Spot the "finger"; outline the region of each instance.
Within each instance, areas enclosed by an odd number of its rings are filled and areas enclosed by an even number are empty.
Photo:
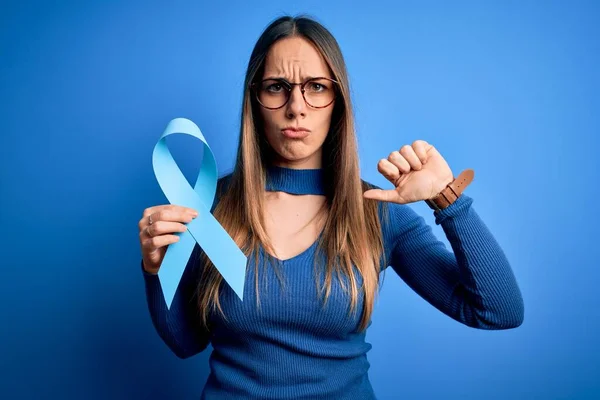
[[[411,167],[407,160],[401,155],[399,151],[393,151],[388,157],[388,161],[399,170],[400,174],[406,173],[410,172],[411,168]]]
[[[371,189],[364,192],[363,195],[364,198],[369,199],[381,201],[392,201],[402,203],[403,201],[398,195],[397,191],[393,190]]]
[[[188,223],[197,216],[198,213],[190,211],[186,208],[167,208],[160,211],[154,214],[152,218],[153,222],[163,221],[182,222]]]
[[[186,212],[193,213],[197,214],[197,210],[192,208],[173,204],[164,204],[162,205],[158,205],[149,207],[145,209],[143,213],[142,218],[146,218],[150,215],[161,211],[166,209],[182,213]]]
[[[378,171],[387,179],[395,185],[401,175],[399,169],[387,159],[381,159],[378,165]]]
[[[193,211],[190,211],[191,209],[184,207],[176,207],[172,208],[168,207],[164,207],[166,208],[161,208],[157,211],[144,217],[140,220],[138,224],[140,231],[146,228],[149,224],[149,217],[152,216],[152,225],[153,225],[160,221],[167,221],[187,223],[191,222],[197,216],[197,212]]]
[[[192,208],[178,205],[172,204],[170,205],[169,205],[168,209],[175,211],[173,212],[186,213],[197,214],[197,210],[196,210]]]
[[[138,223],[139,230],[142,231],[148,225],[150,220],[150,216],[152,216],[152,222],[156,221],[156,216],[155,214],[159,212],[161,210],[169,206],[168,204],[162,204],[164,205],[160,205],[152,206],[147,208],[143,210],[142,216]]]
[[[408,162],[413,170],[417,170],[417,171],[422,169],[422,164],[420,160],[412,146],[408,145],[404,145],[400,150],[400,153]]]
[[[176,235],[161,235],[145,239],[142,243],[142,250],[148,254],[152,253],[160,248],[176,242],[180,240],[180,237]]]
[[[423,165],[426,163],[428,158],[427,151],[431,146],[429,143],[423,140],[415,140],[417,141],[413,142],[412,147],[415,153],[418,157]]]
[[[187,229],[186,225],[178,222],[163,221],[159,221],[150,225],[146,225],[144,229],[141,230],[140,234],[148,237],[152,237],[179,232],[185,232]]]
[[[162,205],[157,205],[149,207],[143,210],[142,219],[147,218],[148,216],[157,212],[164,208],[168,207],[170,205],[166,204],[160,204]]]

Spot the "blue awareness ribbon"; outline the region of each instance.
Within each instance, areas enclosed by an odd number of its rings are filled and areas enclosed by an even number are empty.
[[[215,197],[218,176],[215,158],[203,134],[195,123],[185,118],[176,118],[171,120],[154,148],[152,160],[155,176],[168,201],[172,204],[193,208],[198,212],[198,216],[186,225],[187,231],[178,233],[180,240],[169,245],[159,270],[158,275],[167,306],[169,308],[196,242],[200,246],[235,293],[243,300],[243,292],[246,272],[247,258],[228,233],[210,212]],[[199,139],[203,144],[202,162],[196,182],[193,189],[177,165],[168,148],[166,138],[173,134],[186,134]]]

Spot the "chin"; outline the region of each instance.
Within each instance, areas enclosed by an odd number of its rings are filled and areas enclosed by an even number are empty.
[[[305,148],[301,149],[295,148],[285,148],[281,149],[276,149],[277,154],[281,161],[292,162],[296,162],[305,161],[311,159],[315,154],[317,150],[312,150]]]
[[[289,162],[297,164],[311,163],[310,161],[315,157],[319,157],[320,141],[315,142],[315,138],[310,136],[302,140],[290,140],[277,135],[269,135],[267,139],[271,145],[270,147],[275,154],[274,154],[281,162]]]

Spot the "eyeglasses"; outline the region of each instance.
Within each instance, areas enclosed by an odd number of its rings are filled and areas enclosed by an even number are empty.
[[[291,83],[283,79],[266,79],[259,82],[252,83],[251,87],[254,91],[258,102],[264,107],[268,109],[278,109],[286,105],[289,100],[293,87],[299,85],[304,99],[307,105],[314,108],[324,108],[330,105],[334,101],[338,82],[332,79],[320,77],[310,79],[302,83]]]

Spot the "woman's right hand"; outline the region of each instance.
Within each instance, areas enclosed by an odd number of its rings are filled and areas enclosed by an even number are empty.
[[[184,224],[192,221],[199,214],[192,208],[169,204],[149,207],[144,210],[143,215],[138,224],[141,249],[144,269],[149,273],[157,274],[166,253],[168,245],[179,240],[179,236],[173,233],[184,232],[188,229]]]

